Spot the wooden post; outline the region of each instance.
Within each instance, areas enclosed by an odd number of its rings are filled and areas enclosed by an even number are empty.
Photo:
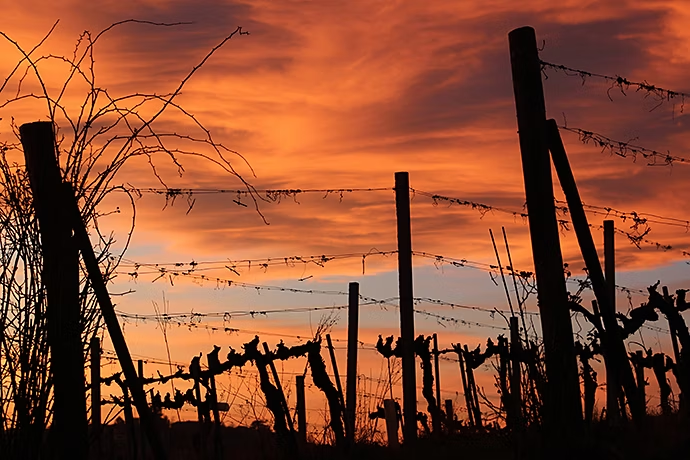
[[[287,420],[288,426],[291,432],[294,436],[295,431],[292,419],[284,392],[282,388],[277,370],[274,363],[274,360],[270,358],[271,353],[268,344],[265,342],[263,342],[263,346],[265,353],[268,358],[267,360],[273,376],[276,387],[280,393],[282,406]]]
[[[61,199],[62,187],[62,176],[57,160],[52,122],[36,122],[22,125],[20,131],[26,166],[33,195],[34,206],[39,225],[43,263],[42,279],[46,289],[47,301],[47,338],[51,354],[51,371],[53,382],[53,420],[50,435],[55,454],[61,458],[87,459],[88,451],[88,428],[83,353],[81,333],[79,290],[79,258],[69,219],[65,219],[65,209]]]
[[[547,142],[545,106],[541,77],[541,69],[534,28],[524,27],[509,32],[511,63],[518,129],[533,257],[537,282],[537,292],[544,342],[546,375],[548,383],[545,396],[545,426],[564,435],[581,426],[582,410],[579,391],[579,379],[564,274],[558,227],[555,212],[551,172]]]
[[[101,357],[100,338],[93,336],[90,342],[90,349],[91,393],[91,422],[92,436],[96,437],[92,449],[95,458],[100,458],[102,453],[101,442],[101,382],[100,365]]]
[[[398,417],[394,399],[384,399],[384,410],[386,423],[388,447],[393,448],[399,447],[398,428]]]
[[[474,417],[473,418],[472,400],[467,382],[466,373],[464,363],[464,356],[463,351],[459,343],[454,347],[458,356],[459,366],[460,370],[463,389],[466,405],[468,417],[469,425],[471,426],[475,426]]]
[[[475,425],[480,428],[483,426],[482,421],[481,413],[479,405],[478,397],[474,375],[473,370],[468,362],[465,367],[467,375],[467,384],[470,395],[470,399],[472,404],[473,414]],[[468,345],[464,345],[464,351],[465,355],[469,355]]]
[[[413,444],[417,437],[417,426],[416,415],[417,411],[416,396],[416,372],[414,348],[414,316],[413,293],[411,233],[409,190],[409,177],[407,172],[395,172],[395,181],[396,210],[397,224],[398,258],[399,293],[402,354],[403,417],[403,436],[405,444]]]
[[[452,399],[446,399],[445,402],[445,412],[447,423],[448,433],[452,432],[452,427],[454,420],[454,414],[453,403]]]
[[[329,353],[334,374],[334,378],[338,392],[342,409],[345,411],[344,398],[340,377],[337,364],[337,360],[335,354],[335,350],[333,346],[332,341],[330,334],[326,334],[327,345],[329,350]],[[345,415],[343,412],[343,416]]]
[[[101,425],[101,391],[100,360],[101,356],[100,339],[97,337],[92,337],[90,344],[91,374],[91,422],[94,433],[100,438],[99,434]]]
[[[99,266],[70,183],[63,183],[63,196],[68,215],[71,213],[74,235],[90,280],[92,288],[97,299],[110,338],[118,358],[123,373],[128,383],[140,420],[144,427],[147,438],[156,460],[165,460],[167,457],[154,423],[146,398],[143,387],[138,379],[129,351]]]
[[[432,418],[433,427],[433,431],[438,434],[441,430],[441,416],[442,412],[440,408],[441,407],[440,390],[439,354],[437,335],[435,332],[433,335],[433,349],[434,363],[435,385],[437,416]]]
[[[601,300],[598,304],[602,306],[602,311],[606,316],[614,315],[614,322],[616,313],[615,303],[616,299],[615,290],[615,233],[614,222],[611,220],[604,220],[604,256],[606,287],[608,304],[601,304]],[[614,422],[621,417],[621,409],[623,409],[619,403],[621,395],[620,391],[621,387],[619,377],[613,373],[616,372],[614,358],[605,359],[605,364],[607,375],[606,399],[607,407],[607,416]],[[608,353],[615,353],[615,350],[609,350]]]
[[[139,419],[139,427],[138,434],[139,438],[138,443],[141,457],[143,460],[146,456],[146,446],[144,437],[145,437],[144,425],[141,422],[141,416]],[[138,375],[143,388],[144,370],[144,362],[141,358],[137,361],[138,369]]]
[[[606,335],[603,345],[606,350],[605,357],[607,368],[607,410],[614,418],[620,414],[618,402],[622,395],[620,390],[623,385],[629,403],[632,416],[637,420],[643,415],[636,393],[636,385],[626,350],[615,315],[615,309],[611,301],[615,296],[615,265],[613,241],[613,223],[605,224],[605,240],[608,244],[605,249],[607,273],[613,271],[611,283],[605,279],[571,167],[555,120],[549,119],[547,123],[549,146],[556,171],[568,204],[573,225],[601,313]]]
[[[669,328],[671,335],[671,341],[674,354],[674,359],[677,366],[680,361],[680,353],[678,340],[677,336],[676,331],[672,324],[669,321]],[[673,298],[670,296],[669,291],[667,286],[662,286],[662,291],[664,300],[673,308]]]
[[[132,407],[130,395],[128,387],[123,385],[122,387],[123,396],[125,421],[127,426],[127,436],[129,440],[128,444],[130,449],[133,460],[136,460],[138,452],[136,437],[136,429],[134,423]]]
[[[357,396],[357,364],[358,340],[359,283],[355,282],[350,282],[348,292],[349,296],[348,307],[348,336],[346,388],[346,433],[349,445],[353,445],[355,439]]]
[[[522,427],[522,409],[521,386],[521,367],[520,360],[522,353],[521,341],[519,331],[518,318],[514,316],[510,318],[510,334],[511,338],[510,351],[511,364],[512,372],[510,376],[510,390],[511,402],[515,419],[514,421],[516,429]]]
[[[638,350],[635,354],[636,359],[634,365],[636,376],[638,390],[638,394],[641,401],[646,414],[646,388],[645,375],[643,361],[644,359],[642,350]]]
[[[296,375],[296,393],[297,403],[296,407],[297,411],[298,435],[298,438],[302,445],[307,444],[307,430],[306,413],[305,390],[305,375]]]
[[[210,395],[211,399],[210,403],[214,418],[214,451],[216,459],[221,459],[222,457],[221,421],[219,412],[217,391],[215,379],[215,376],[212,372],[209,377],[209,381],[211,393]]]

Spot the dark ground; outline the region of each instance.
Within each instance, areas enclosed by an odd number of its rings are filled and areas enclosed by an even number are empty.
[[[464,433],[438,438],[423,438],[413,447],[408,446],[392,449],[377,445],[357,445],[348,452],[328,446],[310,444],[300,448],[298,458],[311,460],[330,459],[382,460],[413,459],[427,460],[462,459],[494,460],[555,458],[559,460],[638,459],[651,460],[660,459],[690,459],[690,424],[680,422],[676,416],[648,417],[647,425],[641,428],[625,425],[613,429],[601,424],[592,426],[584,435],[564,441],[554,440],[551,453],[546,453],[539,433],[524,433],[519,439],[507,432]],[[220,458],[238,460],[291,460],[287,446],[279,442],[274,433],[264,427],[250,428],[223,428],[221,432],[222,444],[222,454],[217,457],[214,449],[213,436],[210,428],[205,458],[199,443],[199,425],[194,422],[183,422],[160,428],[170,460],[216,460]],[[134,458],[129,447],[126,427],[121,424],[106,427],[102,439],[102,453],[91,457],[107,460],[126,460]],[[145,459],[153,458],[148,451]]]

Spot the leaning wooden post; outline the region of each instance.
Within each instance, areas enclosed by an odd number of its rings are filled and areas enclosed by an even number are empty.
[[[618,402],[621,396],[620,389],[622,384],[629,403],[632,416],[638,421],[643,415],[639,401],[636,395],[636,386],[632,370],[628,361],[627,351],[615,316],[615,311],[611,303],[612,291],[615,297],[615,275],[610,287],[605,279],[572,170],[555,120],[551,119],[546,122],[549,146],[555,168],[570,210],[570,215],[583,258],[587,267],[593,290],[597,299],[606,333],[602,344],[606,350],[605,357],[607,372],[607,409],[612,416],[617,417],[620,412]],[[615,271],[615,264],[612,258],[614,250],[611,243],[614,226],[608,225],[611,236],[604,241],[609,240],[609,246],[604,253],[609,255],[609,270]]]
[[[469,387],[467,381],[465,368],[464,363],[464,357],[462,348],[460,344],[455,344],[454,348],[458,356],[458,359],[462,383],[468,417],[469,425],[471,426],[475,426],[474,417],[473,418],[472,400],[471,396],[469,392]]]
[[[53,406],[53,420],[50,436],[55,454],[61,458],[87,459],[88,451],[88,423],[87,418],[83,347],[82,349],[79,292],[79,256],[69,219],[65,219],[65,206],[60,198],[62,191],[62,175],[57,161],[55,137],[52,122],[35,122],[20,126],[20,135],[40,233],[43,268],[41,275],[46,291],[47,339],[49,344],[54,401]]]
[[[476,426],[480,428],[483,426],[477,391],[476,384],[474,377],[474,373],[472,368],[467,361],[465,367],[467,375],[467,384],[470,395],[470,400],[472,404],[473,414]],[[464,352],[465,356],[469,356],[469,350],[467,345],[464,345]]]
[[[359,285],[357,282],[350,282],[348,292],[349,296],[348,300],[348,336],[346,388],[346,433],[349,445],[353,445],[355,438],[356,418],[357,396],[357,364],[358,342]]]
[[[563,266],[558,227],[555,211],[551,172],[547,142],[545,106],[541,76],[541,69],[534,28],[524,27],[509,32],[510,53],[520,147],[531,241],[537,284],[537,292],[544,342],[546,375],[548,383],[545,396],[545,426],[565,435],[581,425],[582,409],[579,391],[579,381]]]
[[[263,346],[267,360],[273,376],[276,387],[280,394],[281,399],[281,403],[283,407],[289,428],[294,437],[295,431],[292,418],[289,409],[282,386],[280,382],[279,376],[273,360],[271,351],[267,343],[263,341]],[[290,442],[294,442],[294,439]]]
[[[327,345],[329,350],[329,353],[334,374],[334,378],[336,386],[340,400],[341,407],[343,411],[343,416],[345,416],[345,412],[344,397],[340,377],[337,364],[337,360],[335,354],[335,350],[333,346],[332,341],[330,334],[326,334]]]
[[[167,457],[154,423],[143,388],[137,377],[134,366],[103,277],[101,272],[75,197],[70,183],[63,183],[63,196],[68,215],[71,213],[74,235],[82,257],[93,290],[98,302],[109,336],[117,355],[121,367],[130,389],[140,420],[144,427],[149,444],[156,460],[163,460]]]
[[[521,366],[520,361],[522,353],[521,341],[519,331],[518,318],[514,316],[510,318],[510,338],[511,336],[510,350],[511,368],[512,372],[510,376],[510,397],[513,410],[515,427],[519,429],[522,425],[522,409],[521,386]]]
[[[413,444],[417,437],[417,424],[416,417],[417,411],[416,396],[416,374],[414,348],[414,313],[413,296],[412,257],[409,189],[409,176],[407,172],[395,172],[395,187],[398,249],[398,267],[400,307],[400,318],[402,353],[403,418],[403,435],[405,444]]]
[[[398,429],[398,417],[395,402],[393,399],[384,399],[384,411],[386,424],[388,447],[392,448],[396,448],[399,446]]]
[[[442,412],[440,408],[441,407],[440,390],[439,355],[437,335],[435,332],[433,335],[433,346],[434,366],[435,382],[436,404],[438,416],[432,418],[433,430],[436,434],[440,433],[441,425],[441,416]]]
[[[297,375],[295,380],[296,382],[297,413],[298,433],[298,438],[302,445],[307,444],[307,430],[306,413],[305,390],[305,375]]]
[[[99,337],[91,337],[90,346],[91,396],[91,421],[92,435],[95,436],[95,442],[93,448],[95,452],[95,457],[100,459],[101,455],[101,378],[100,370],[101,352],[100,341]]]

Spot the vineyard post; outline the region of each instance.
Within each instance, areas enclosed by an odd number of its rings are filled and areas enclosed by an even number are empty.
[[[283,407],[287,421],[289,429],[293,437],[295,434],[295,432],[293,423],[282,386],[280,382],[279,376],[273,360],[271,357],[272,355],[269,347],[267,343],[263,341],[263,346],[267,360],[273,376],[276,388],[277,388],[280,394],[281,399],[281,403]],[[294,439],[290,442],[294,442]]]
[[[417,411],[416,396],[416,376],[414,346],[414,319],[411,234],[409,187],[409,176],[407,172],[395,172],[395,179],[396,219],[397,223],[398,257],[399,294],[402,355],[403,416],[403,439],[406,444],[413,444],[417,437],[417,426],[416,415]]]
[[[123,399],[123,410],[125,418],[129,451],[131,451],[132,459],[136,459],[138,451],[136,437],[136,430],[134,423],[130,393],[125,380],[125,385],[122,385]]]
[[[469,425],[474,426],[475,425],[474,420],[471,400],[471,396],[469,393],[469,387],[468,387],[464,363],[464,359],[463,352],[462,348],[460,344],[455,344],[454,348],[458,356],[458,359],[462,383],[463,388],[463,392],[465,399],[468,417]]]
[[[91,380],[91,422],[92,432],[96,439],[94,448],[96,453],[96,457],[100,459],[101,453],[101,382],[100,368],[101,354],[100,341],[99,337],[93,336],[90,342]]]
[[[222,458],[222,450],[221,427],[221,422],[218,404],[217,388],[216,387],[215,375],[211,372],[209,376],[209,380],[211,397],[211,406],[214,418],[214,452],[217,459]]]
[[[433,335],[433,345],[434,367],[435,378],[436,406],[437,415],[434,417],[432,417],[433,427],[433,432],[440,435],[441,427],[440,423],[441,421],[441,413],[440,384],[439,361],[439,355],[437,335],[435,332]]]
[[[343,412],[343,417],[345,417],[345,412],[344,397],[340,377],[337,364],[337,360],[335,354],[335,350],[333,346],[332,341],[330,334],[326,334],[327,345],[329,350],[329,353],[334,374],[334,377],[340,400],[341,407]],[[346,428],[347,431],[347,425]]]
[[[582,418],[577,365],[563,269],[563,261],[560,246],[558,223],[556,219],[550,162],[545,127],[546,113],[535,30],[530,27],[523,27],[509,32],[510,54],[520,147],[531,241],[537,284],[537,294],[542,326],[545,355],[545,364],[548,383],[545,396],[545,426],[565,436],[581,425]]]
[[[470,395],[470,401],[472,402],[472,406],[473,414],[476,426],[480,428],[482,427],[482,422],[481,413],[479,405],[478,397],[474,375],[473,370],[467,361],[465,367],[467,375],[467,384]],[[467,345],[464,345],[464,352],[465,356],[469,356],[469,350]]]
[[[452,433],[453,431],[454,414],[453,403],[452,399],[446,399],[445,402],[445,412],[446,416],[448,433]]]
[[[94,293],[101,310],[102,315],[123,373],[130,386],[133,400],[138,412],[140,421],[144,426],[147,438],[156,460],[165,460],[167,456],[155,427],[143,388],[137,377],[129,350],[123,334],[102,274],[81,215],[71,184],[62,183],[66,212],[72,215],[72,222],[74,234],[79,249]]]
[[[518,318],[514,316],[510,318],[510,333],[511,339],[510,348],[511,368],[512,372],[510,376],[510,396],[514,420],[515,428],[521,428],[522,424],[522,411],[521,388],[521,367],[520,362],[522,351],[520,336],[519,331]]]
[[[39,224],[43,261],[42,279],[45,286],[47,298],[47,334],[51,355],[50,365],[53,382],[53,423],[49,434],[58,458],[86,459],[88,453],[88,428],[84,368],[85,363],[82,349],[79,292],[79,257],[69,220],[64,218],[64,207],[60,200],[62,177],[57,160],[55,139],[52,122],[36,122],[22,125],[19,130],[36,214]]]
[[[604,257],[606,286],[608,293],[609,309],[615,316],[616,310],[615,279],[615,233],[614,222],[611,220],[604,220]],[[620,396],[620,386],[612,374],[611,364],[608,364],[607,375],[607,414],[614,420],[620,416],[620,406],[618,403]],[[644,404],[643,400],[639,401]]]
[[[388,447],[392,448],[396,448],[399,446],[398,429],[398,420],[397,411],[395,405],[395,400],[391,399],[384,399],[384,410],[386,425]]]
[[[141,422],[139,425],[139,443],[141,458],[145,458],[146,454],[146,446],[145,439],[144,426]],[[137,362],[138,368],[138,376],[143,386],[144,372],[144,361],[140,358]]]
[[[638,393],[643,406],[644,411],[646,412],[646,391],[645,387],[646,385],[645,378],[645,374],[643,362],[643,352],[639,349],[635,354],[636,359],[634,364],[635,370],[638,389]]]
[[[306,445],[307,439],[307,431],[305,393],[305,375],[297,375],[295,380],[296,382],[296,394],[297,402],[296,406],[297,412],[298,434],[298,439],[302,445]]]
[[[671,341],[674,354],[674,359],[677,365],[680,363],[680,353],[678,340],[675,328],[669,321],[669,328],[671,335]],[[663,285],[662,290],[664,300],[673,308],[673,300],[669,293],[668,287]]]
[[[638,420],[644,415],[641,411],[641,406],[637,396],[635,379],[629,363],[627,352],[615,315],[614,305],[611,303],[612,295],[615,299],[615,273],[611,275],[613,280],[605,279],[571,167],[555,120],[549,119],[547,123],[549,146],[555,168],[570,210],[570,215],[583,258],[587,267],[593,290],[598,303],[606,333],[603,342],[607,373],[607,413],[616,420],[625,409],[618,404],[622,397],[621,384],[624,388],[633,419]],[[609,245],[605,249],[607,271],[615,272],[614,248],[611,242],[613,238],[613,222],[609,221],[608,226],[605,222],[605,242],[609,240]],[[610,236],[606,238],[607,228]]]
[[[355,437],[357,396],[357,364],[358,342],[359,294],[359,283],[355,282],[350,282],[348,289],[348,333],[346,381],[346,433],[349,445],[353,445]]]

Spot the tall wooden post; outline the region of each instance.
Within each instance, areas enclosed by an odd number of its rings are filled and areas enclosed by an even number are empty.
[[[602,311],[606,316],[615,315],[616,310],[615,305],[616,298],[615,291],[615,233],[614,222],[611,220],[604,220],[604,258],[606,286],[608,304],[601,304],[601,300],[598,304],[602,307]],[[621,417],[621,406],[619,405],[620,393],[620,380],[618,376],[614,374],[617,370],[613,358],[605,359],[605,363],[607,374],[606,400],[607,406],[607,416],[614,422]]]
[[[357,397],[357,364],[358,342],[359,292],[359,283],[355,282],[350,282],[348,292],[349,296],[348,300],[348,336],[346,388],[346,422],[347,426],[346,433],[349,445],[353,445],[355,437]]]
[[[62,176],[57,160],[56,147],[52,122],[37,122],[22,125],[19,130],[32,192],[35,211],[38,219],[43,261],[42,279],[46,289],[47,301],[47,338],[51,354],[51,370],[53,381],[53,421],[50,434],[54,452],[60,458],[86,459],[88,452],[88,424],[87,419],[83,348],[82,348],[79,293],[79,263],[78,252],[69,219],[65,219],[65,208],[60,199],[62,188]]]
[[[118,358],[123,373],[128,383],[140,420],[144,428],[155,459],[160,460],[165,460],[167,457],[149,409],[143,387],[138,379],[126,341],[123,334],[103,277],[78,206],[70,183],[62,183],[62,195],[67,216],[71,218],[75,239],[82,256],[83,262],[96,297],[110,338]]]
[[[522,409],[521,386],[521,369],[520,360],[522,353],[521,341],[519,331],[518,318],[514,316],[510,318],[510,335],[511,339],[510,348],[511,368],[512,372],[510,376],[510,402],[513,408],[514,419],[515,427],[519,429],[522,425]]]
[[[520,146],[533,257],[537,282],[538,301],[544,338],[545,364],[548,383],[545,398],[545,426],[565,434],[581,424],[582,418],[577,365],[563,269],[563,264],[555,208],[545,122],[546,117],[540,65],[535,32],[532,27],[523,27],[509,32],[510,53]]]
[[[100,362],[101,356],[100,339],[97,337],[92,337],[90,344],[91,376],[91,422],[93,431],[100,440],[101,414],[101,387]]]
[[[413,444],[417,437],[417,427],[416,414],[417,410],[416,397],[416,376],[414,346],[414,316],[413,293],[411,232],[409,191],[409,177],[407,172],[395,172],[395,186],[398,248],[398,263],[402,357],[403,414],[403,435],[405,444]]]
[[[295,380],[296,382],[297,413],[298,431],[298,438],[302,445],[305,445],[307,441],[307,429],[306,414],[305,391],[305,375],[297,375]]]
[[[100,338],[93,336],[90,342],[90,366],[91,410],[91,433],[95,440],[91,447],[92,457],[100,458],[102,453],[101,434],[101,378],[100,367],[101,355]]]
[[[440,408],[441,407],[440,390],[439,354],[437,335],[435,332],[433,335],[433,349],[434,363],[435,385],[436,401],[437,413],[438,413],[436,417],[432,417],[433,427],[433,431],[438,434],[441,428],[441,416],[442,412]]]
[[[611,282],[605,279],[576,184],[558,128],[556,121],[551,119],[546,122],[552,159],[567,201],[573,225],[601,313],[607,336],[601,339],[605,350],[605,357],[607,368],[607,411],[611,410],[610,414],[615,417],[620,413],[618,402],[621,397],[620,387],[624,387],[633,418],[638,419],[643,416],[636,392],[636,386],[632,370],[628,361],[627,351],[618,327],[614,307],[611,301],[615,296],[615,265],[613,241],[613,223],[605,224],[605,241],[609,243],[604,252],[608,257],[605,262],[607,270],[613,272]]]

